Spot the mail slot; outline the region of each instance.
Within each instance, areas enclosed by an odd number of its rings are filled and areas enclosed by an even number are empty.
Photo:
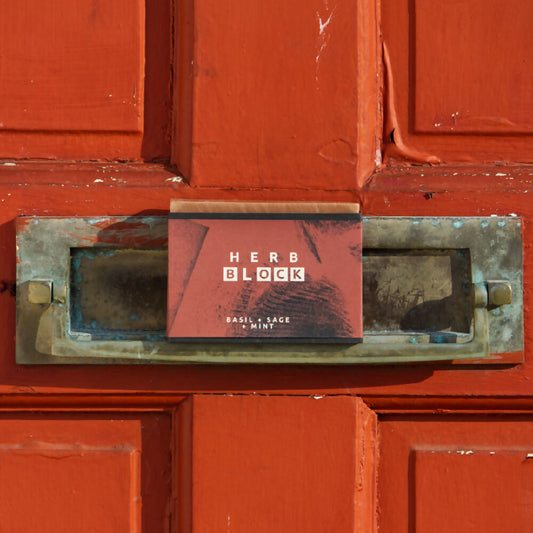
[[[166,336],[167,252],[168,221],[165,217],[38,218],[22,216],[17,222],[18,263],[17,268],[17,362],[26,364],[125,363],[289,363],[334,364],[427,362],[449,360],[494,363],[518,362],[523,355],[522,310],[522,247],[521,220],[516,217],[426,218],[399,218],[363,217],[362,343],[276,342],[169,342]]]
[[[468,249],[430,250],[394,250],[366,249],[363,256],[363,264],[365,280],[363,288],[364,329],[368,332],[406,332],[427,333],[433,336],[433,340],[451,341],[458,335],[470,334],[473,317],[473,305],[470,265],[470,254]]]
[[[168,255],[166,249],[146,249],[86,247],[70,248],[70,287],[69,310],[70,328],[72,333],[88,333],[93,338],[108,338],[116,340],[154,338],[164,339],[165,335],[167,294],[167,273]]]

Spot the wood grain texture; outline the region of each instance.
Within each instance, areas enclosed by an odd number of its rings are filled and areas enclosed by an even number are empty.
[[[185,402],[181,433],[189,442],[181,445],[187,450],[180,464],[192,460],[188,472],[189,478],[178,497],[191,506],[182,510],[183,530],[199,533],[206,531],[258,532],[287,531],[307,533],[329,531],[341,532],[369,531],[374,519],[375,416],[359,399],[347,397],[327,398],[301,398],[253,396],[214,396],[196,395]]]

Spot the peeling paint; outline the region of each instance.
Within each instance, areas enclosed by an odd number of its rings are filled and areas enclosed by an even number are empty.
[[[315,80],[318,85],[320,63],[322,56],[326,49],[330,38],[330,34],[326,30],[332,21],[336,8],[330,11],[327,0],[324,5],[324,15],[323,17],[319,11],[316,11],[316,16],[319,30],[317,42],[317,53],[315,57],[316,68],[315,69]]]
[[[322,35],[325,29],[329,24],[331,21],[334,11],[332,11],[329,16],[327,20],[323,23],[322,24],[322,20],[320,16],[317,11],[318,21],[319,19],[319,25],[320,29],[319,30],[319,34]]]

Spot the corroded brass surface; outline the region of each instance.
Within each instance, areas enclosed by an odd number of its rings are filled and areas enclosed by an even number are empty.
[[[339,364],[458,360],[523,350],[522,273],[522,222],[518,217],[428,218],[363,218],[363,238],[365,254],[365,341],[358,345],[285,344],[273,345],[260,344],[170,343],[163,338],[165,306],[163,293],[167,231],[167,217],[22,218],[17,219],[17,362],[26,364],[111,363],[286,363]],[[502,280],[511,287],[512,300],[497,287],[488,302],[489,280]],[[46,294],[38,295],[36,291],[35,281],[45,282]]]
[[[512,303],[512,287],[510,283],[506,281],[487,281],[489,299],[490,305],[497,306],[508,305]]]
[[[31,280],[28,285],[28,299],[29,303],[34,304],[49,304],[52,299],[52,281],[35,280]]]

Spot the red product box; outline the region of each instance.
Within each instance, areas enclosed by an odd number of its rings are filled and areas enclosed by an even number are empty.
[[[184,201],[174,203],[169,220],[169,258],[167,336],[169,340],[195,342],[288,342],[355,343],[362,341],[362,225],[358,207],[352,204],[241,204],[206,202],[202,204]]]

